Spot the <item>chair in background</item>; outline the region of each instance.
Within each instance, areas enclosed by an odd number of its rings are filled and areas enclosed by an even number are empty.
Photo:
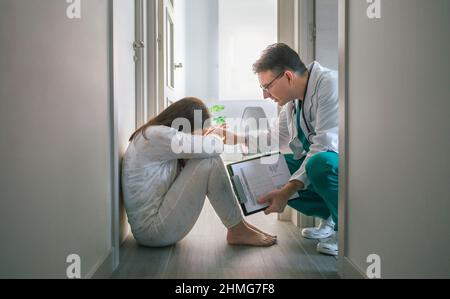
[[[253,131],[258,131],[262,129],[265,130],[269,127],[269,124],[266,113],[262,107],[246,107],[244,110],[241,121],[241,130],[245,135],[250,133],[250,128]],[[260,149],[258,146],[258,153],[260,153]],[[256,123],[256,128],[255,126]]]
[[[263,108],[259,107],[246,107],[243,113],[241,123],[241,128],[245,127],[246,124],[250,121],[256,121],[257,127],[258,131],[261,127],[262,122],[264,124],[263,128],[267,128],[268,124],[267,116]]]

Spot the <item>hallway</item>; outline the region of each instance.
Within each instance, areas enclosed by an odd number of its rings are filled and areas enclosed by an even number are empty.
[[[3,171],[0,178],[0,279],[94,279],[98,278],[281,279],[300,278],[341,279],[450,279],[450,209],[450,54],[450,0],[394,0],[90,0],[0,0],[0,161]],[[304,227],[312,225],[312,219],[286,211],[280,217],[294,222],[280,222],[276,215],[266,216],[262,213],[248,217],[250,223],[278,237],[278,244],[269,248],[229,246],[226,241],[226,231],[207,200],[200,218],[189,235],[174,246],[163,248],[142,248],[128,232],[124,191],[124,160],[133,132],[186,96],[200,98],[211,113],[211,125],[228,124],[230,130],[245,132],[271,130],[270,138],[245,138],[246,144],[236,154],[224,147],[224,163],[250,158],[249,147],[259,145],[258,152],[265,153],[264,147],[278,143],[280,152],[316,160],[331,152],[338,154],[338,178],[333,171],[334,189],[327,187],[329,164],[326,158],[316,168],[305,162],[306,176],[302,169],[283,182],[284,191],[302,190],[301,186],[324,190],[322,198],[333,197],[332,209],[339,228],[337,258],[320,255],[316,250],[317,241],[303,239],[297,223]],[[166,159],[151,159],[153,145],[162,145],[156,139],[149,141],[149,150],[141,152],[143,158],[173,165],[178,158],[172,143],[159,151]],[[163,166],[153,172],[136,162],[135,179],[154,187],[143,175],[152,174],[165,183]],[[270,192],[262,170],[241,174],[258,182],[254,190]],[[275,43],[288,45],[272,63],[264,50]],[[192,128],[196,127],[195,109],[179,109],[178,120],[194,111]],[[314,63],[325,68],[311,68],[308,77],[302,68]],[[164,284],[156,281],[150,292],[157,294]],[[179,123],[166,121],[164,125],[180,131]],[[281,200],[288,192],[273,192],[273,198]],[[243,193],[236,178],[236,193]],[[209,281],[198,285],[212,286],[216,282]],[[292,285],[297,288],[302,285],[293,280]],[[142,201],[155,190],[151,188]],[[139,212],[153,212],[139,207]],[[161,292],[175,293],[167,288]]]
[[[315,251],[316,242],[303,239],[300,235],[300,229],[289,222],[281,222],[277,220],[276,215],[265,216],[262,212],[248,218],[249,222],[268,232],[278,235],[278,244],[269,248],[235,247],[228,246],[225,240],[226,230],[222,225],[207,200],[204,209],[194,228],[188,236],[175,246],[158,249],[146,248],[139,246],[131,235],[127,239],[120,249],[120,265],[111,278],[141,278],[148,279],[157,278],[180,279],[265,279],[338,278],[335,258],[321,255]]]

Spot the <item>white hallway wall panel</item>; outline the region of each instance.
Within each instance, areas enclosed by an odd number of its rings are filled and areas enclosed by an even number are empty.
[[[114,66],[114,97],[117,113],[116,117],[117,133],[117,145],[119,164],[129,144],[128,140],[136,128],[136,87],[135,89],[136,80],[133,43],[135,39],[135,0],[114,0],[114,55],[115,59]],[[126,237],[129,232],[129,227],[123,202],[121,201],[119,212],[119,219],[120,223],[119,236],[120,242]],[[120,175],[119,182],[115,182],[120,184]]]
[[[110,120],[108,33],[108,22],[109,0],[82,1],[82,19],[68,19],[66,15],[67,2],[55,0],[1,0],[0,6],[0,161],[2,169],[0,183],[1,196],[0,201],[0,277],[66,278],[66,257],[73,253],[80,254],[82,277],[91,272],[111,251]]]
[[[369,254],[378,254],[381,258],[381,273],[383,278],[450,277],[450,261],[447,256],[450,251],[449,229],[450,225],[450,190],[448,185],[450,180],[450,116],[450,84],[450,40],[448,35],[450,6],[449,0],[435,0],[431,1],[409,0],[381,1],[381,20],[370,20],[366,14],[368,3],[350,0],[348,14],[349,29],[348,62],[348,191],[346,229],[346,249],[348,258],[365,274],[368,265],[366,259]]]

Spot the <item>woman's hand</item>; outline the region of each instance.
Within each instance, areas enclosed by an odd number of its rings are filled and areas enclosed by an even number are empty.
[[[212,134],[220,135],[225,129],[226,131],[227,125],[223,124],[225,125],[217,126],[212,126],[203,130],[203,135],[206,136]]]

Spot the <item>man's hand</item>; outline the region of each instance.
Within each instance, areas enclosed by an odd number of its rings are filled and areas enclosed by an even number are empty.
[[[269,206],[264,212],[267,215],[273,213],[282,213],[286,207],[288,201],[294,193],[303,188],[304,184],[299,181],[292,181],[287,184],[281,189],[275,190],[264,196],[258,199],[258,203],[263,204],[268,202]]]
[[[224,144],[231,145],[235,145],[239,142],[238,138],[239,139],[237,135],[227,130],[227,125],[220,125],[222,126],[211,127],[207,129],[205,129],[203,135],[206,136],[212,134],[217,135],[223,139]]]
[[[288,202],[289,198],[283,191],[282,189],[278,189],[273,191],[257,200],[259,204],[263,204],[268,203],[269,207],[263,212],[267,215],[273,213],[282,213],[284,210]]]

